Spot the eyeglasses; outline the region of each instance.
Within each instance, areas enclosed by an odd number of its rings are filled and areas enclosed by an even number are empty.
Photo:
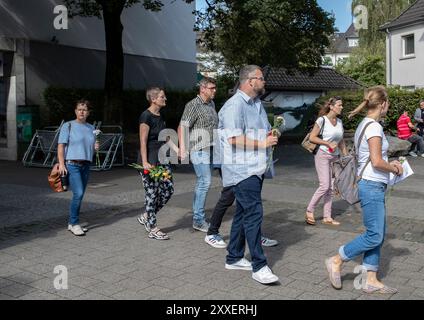
[[[264,77],[251,77],[248,79],[256,79],[260,81],[264,81],[265,80]]]
[[[218,88],[215,86],[213,87],[207,87],[205,88],[211,90],[215,90]]]

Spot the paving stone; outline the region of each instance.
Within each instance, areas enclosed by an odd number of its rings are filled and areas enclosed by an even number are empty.
[[[337,291],[330,286],[323,260],[336,253],[339,246],[355,238],[363,229],[360,210],[356,207],[349,207],[337,198],[333,204],[333,210],[342,225],[334,229],[319,223],[314,227],[307,227],[303,220],[306,198],[311,197],[318,184],[312,158],[293,146],[278,146],[283,151],[275,179],[266,181],[264,185],[264,234],[281,242],[277,248],[264,248],[269,264],[281,283],[271,286],[264,286],[251,279],[251,272],[231,271],[224,269],[226,251],[210,248],[204,241],[204,233],[196,232],[191,227],[191,208],[195,175],[178,167],[175,173],[176,191],[172,199],[161,211],[160,224],[171,236],[171,240],[164,242],[151,240],[136,219],[142,208],[143,192],[138,179],[134,179],[133,171],[119,168],[106,172],[93,173],[91,180],[100,183],[112,178],[114,186],[109,190],[88,188],[81,215],[91,228],[86,237],[76,238],[66,230],[69,195],[46,194],[46,190],[36,183],[32,186],[24,186],[2,179],[0,186],[2,201],[0,208],[0,299],[88,299],[199,300],[344,299],[348,300],[379,299],[404,300],[424,299],[424,218],[420,210],[424,205],[424,184],[417,177],[424,174],[424,163],[411,159],[416,175],[400,186],[393,198],[388,200],[388,232],[382,254],[380,275],[387,284],[398,288],[401,292],[392,296],[364,294],[353,287],[355,277],[354,268],[360,263],[360,259],[347,263],[343,270],[343,290]],[[55,290],[53,283],[56,276],[53,272],[57,264],[68,267],[68,290]],[[213,177],[214,185],[206,202],[206,214],[209,218],[219,196],[221,179]],[[228,239],[235,207],[231,207],[224,219],[220,232]],[[21,167],[11,162],[0,161],[0,170],[16,171],[16,177],[22,172]],[[44,174],[37,176],[38,169],[27,168],[26,175],[36,174],[29,181],[39,181]],[[6,209],[17,206],[16,194],[23,194],[19,202],[19,212]],[[56,208],[47,207],[53,197],[59,203]],[[320,218],[323,210],[319,206],[316,216]],[[250,259],[248,248],[245,256]]]
[[[24,284],[16,283],[11,284],[11,285],[1,288],[1,293],[5,294],[14,298],[18,298],[24,295],[33,292],[35,289],[32,287]]]

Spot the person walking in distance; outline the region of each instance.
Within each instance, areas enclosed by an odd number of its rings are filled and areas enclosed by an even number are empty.
[[[148,171],[156,166],[160,165],[168,171],[169,177],[157,181],[152,178],[148,172],[139,171],[144,186],[145,194],[145,211],[138,219],[139,223],[143,225],[148,233],[149,238],[157,240],[168,240],[169,236],[158,228],[157,223],[157,214],[170,199],[174,191],[173,182],[170,165],[160,163],[159,152],[164,142],[158,140],[160,132],[166,128],[166,123],[160,111],[166,106],[166,96],[164,90],[157,87],[152,87],[146,90],[146,98],[150,104],[149,108],[142,113],[139,120],[140,152],[142,161],[143,169]]]
[[[89,177],[90,167],[93,158],[94,150],[99,150],[99,145],[96,141],[94,129],[94,126],[88,123],[87,119],[90,113],[90,101],[82,99],[77,102],[75,108],[76,119],[63,124],[60,131],[58,142],[58,153],[59,169],[61,176],[68,175],[69,182],[73,195],[70,207],[68,230],[77,236],[83,236],[88,229],[82,228],[79,222],[80,209],[85,192]]]
[[[315,166],[319,181],[319,186],[312,198],[308,206],[305,218],[305,222],[309,225],[317,224],[314,217],[315,209],[322,198],[324,201],[324,214],[323,223],[334,226],[340,225],[340,223],[332,218],[332,200],[333,196],[332,181],[332,162],[336,161],[341,154],[346,156],[347,152],[343,137],[344,131],[342,121],[338,118],[341,114],[343,109],[342,97],[331,97],[321,109],[320,114],[310,135],[310,141],[315,144],[319,145],[319,149],[314,158],[315,162]],[[322,136],[319,136],[321,132]]]
[[[265,81],[261,68],[255,65],[249,65],[242,68],[239,75],[239,89],[224,105],[219,113],[219,125],[218,132],[221,158],[223,187],[228,187],[232,186],[236,200],[236,210],[231,227],[230,240],[228,245],[225,268],[231,270],[252,270],[252,278],[263,284],[270,284],[278,281],[278,277],[273,273],[269,267],[261,245],[261,229],[263,217],[263,208],[261,194],[264,176],[267,169],[267,149],[277,144],[279,138],[268,134],[271,130],[265,110],[259,97],[265,92]],[[252,263],[244,257],[246,241],[252,258]]]
[[[362,209],[365,232],[350,242],[340,247],[338,254],[325,260],[325,264],[327,269],[331,285],[336,289],[341,289],[342,285],[340,273],[343,263],[362,255],[363,259],[362,267],[366,270],[367,276],[364,291],[368,293],[385,293],[392,294],[398,291],[389,287],[379,281],[377,277],[380,262],[381,250],[385,236],[386,224],[385,194],[389,180],[389,174],[402,175],[403,171],[402,165],[397,161],[388,162],[388,154],[389,144],[379,122],[387,113],[389,106],[388,95],[386,90],[382,85],[368,89],[361,104],[350,114],[350,118],[360,113],[363,109],[367,109],[367,114],[358,127],[355,133],[355,145],[358,155],[358,175],[362,175],[358,185],[358,193]]]
[[[207,232],[210,224],[206,221],[205,212],[205,205],[206,199],[211,183],[211,167],[213,151],[213,137],[218,125],[218,118],[213,99],[216,93],[216,80],[207,77],[200,80],[198,96],[186,104],[178,130],[180,150],[179,151],[180,159],[185,160],[189,153],[197,178],[194,191],[193,208],[193,228],[198,231]]]

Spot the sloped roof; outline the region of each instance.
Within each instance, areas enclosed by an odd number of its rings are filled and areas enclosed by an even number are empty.
[[[359,34],[356,29],[353,23],[349,26],[349,27],[347,31],[346,31],[344,35],[346,39],[347,38],[358,38],[359,36]]]
[[[326,53],[332,54],[333,53],[351,53],[354,48],[355,47],[349,47],[349,44],[348,39],[351,38],[357,38],[359,37],[358,33],[355,28],[353,22],[345,33],[336,33],[334,34],[334,38],[330,40],[331,44],[329,48],[326,49]]]
[[[312,75],[298,71],[294,71],[293,74],[288,74],[285,68],[275,68],[265,67],[263,71],[265,77],[267,90],[290,90],[313,91],[344,90],[354,90],[363,88],[363,85],[350,77],[345,76],[330,68],[319,68],[316,73]]]
[[[407,9],[399,16],[393,20],[380,27],[380,30],[391,29],[396,29],[411,25],[418,23],[424,23],[424,0],[418,0]]]

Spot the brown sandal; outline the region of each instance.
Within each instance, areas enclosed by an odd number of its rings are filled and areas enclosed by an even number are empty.
[[[307,216],[309,215],[305,214],[305,220],[306,224],[310,225],[314,225],[312,226],[316,225],[316,222],[314,218],[311,218]]]
[[[322,222],[323,224],[335,226],[339,226],[341,223],[337,221],[333,220],[335,219],[329,220],[323,219]]]

